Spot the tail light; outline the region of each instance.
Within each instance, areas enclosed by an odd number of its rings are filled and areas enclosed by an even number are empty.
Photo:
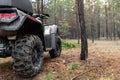
[[[9,23],[13,21],[19,17],[17,16],[16,12],[13,13],[0,13],[0,23]]]

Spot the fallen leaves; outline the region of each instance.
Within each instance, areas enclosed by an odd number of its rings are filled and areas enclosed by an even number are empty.
[[[14,74],[14,71],[12,69],[12,58],[0,59],[0,80],[35,80],[41,80],[42,77],[49,74],[47,73],[51,72],[54,77],[53,79],[56,80],[119,80],[120,78],[120,40],[119,42],[103,41],[96,41],[95,44],[93,44],[89,43],[89,58],[87,62],[81,61],[79,60],[80,52],[80,48],[76,48],[63,50],[61,57],[55,59],[51,59],[48,54],[47,52],[47,54],[44,61],[44,65],[42,67],[41,73],[36,76],[36,77],[28,79],[24,79],[20,78]],[[68,70],[68,67],[73,63],[78,63],[76,64],[80,67],[75,67],[74,69]]]

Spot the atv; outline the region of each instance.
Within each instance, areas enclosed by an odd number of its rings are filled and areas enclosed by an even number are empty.
[[[13,69],[18,76],[25,77],[32,77],[36,75],[40,72],[42,64],[43,64],[44,56],[43,52],[46,51],[48,51],[51,57],[52,58],[60,57],[62,48],[61,47],[61,40],[59,34],[59,30],[57,26],[58,25],[45,25],[42,23],[42,19],[45,19],[50,16],[46,14],[33,14],[32,5],[30,1],[28,0],[0,0],[0,58],[12,57],[13,59]]]

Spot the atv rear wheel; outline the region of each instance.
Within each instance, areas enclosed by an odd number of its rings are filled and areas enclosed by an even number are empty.
[[[59,36],[56,36],[56,49],[51,49],[53,50],[49,51],[50,57],[53,58],[59,57],[61,54],[62,48],[61,44],[61,40]]]
[[[15,44],[15,50],[13,54],[12,55],[14,61],[13,68],[16,74],[22,77],[30,77],[34,76],[39,73],[43,62],[44,57],[43,54],[43,48],[42,43],[39,37],[34,35],[29,35],[25,36],[21,39],[17,40]]]

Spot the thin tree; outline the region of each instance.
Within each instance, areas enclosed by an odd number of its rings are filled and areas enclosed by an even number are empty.
[[[100,35],[101,30],[99,29],[101,29],[100,26],[101,26],[100,21],[100,9],[98,9],[98,15],[97,28],[98,31],[97,36],[98,40],[100,40],[101,33]]]
[[[81,32],[81,50],[80,59],[83,60],[87,60],[88,54],[88,46],[86,32],[85,22],[84,15],[84,0],[77,0],[78,8],[78,13],[80,26]]]
[[[105,2],[105,14],[106,26],[106,37],[108,41],[108,32],[109,34],[108,29],[108,8],[107,10],[108,5],[106,4],[109,2]]]
[[[97,0],[97,20],[98,18],[97,23],[97,36],[98,40],[100,40],[101,32],[101,27],[100,29],[101,26],[100,21],[101,23],[100,16],[100,0]]]
[[[94,3],[96,2],[94,0],[92,1],[90,0],[90,7],[91,13],[90,11],[91,21],[90,25],[91,29],[91,35],[92,43],[94,43],[95,37],[95,31],[94,18],[93,16],[96,16],[94,15],[95,11],[94,5],[95,7]]]
[[[77,34],[78,44],[80,44],[80,31],[79,22],[78,9],[77,0],[76,1],[75,5],[76,13],[76,28]]]
[[[113,32],[114,40],[116,40],[116,31],[117,33],[116,27],[115,16],[116,18],[115,9],[114,5],[115,5],[114,1],[112,1],[113,5],[112,3],[113,7],[112,8],[113,12],[112,15],[113,19],[112,17],[113,27]]]
[[[43,10],[43,6],[44,8],[43,4],[43,0],[41,0],[41,13],[42,15],[44,11]]]
[[[56,0],[54,0],[54,24],[57,24],[56,13]]]
[[[40,0],[36,0],[37,6],[37,13],[40,14]]]

